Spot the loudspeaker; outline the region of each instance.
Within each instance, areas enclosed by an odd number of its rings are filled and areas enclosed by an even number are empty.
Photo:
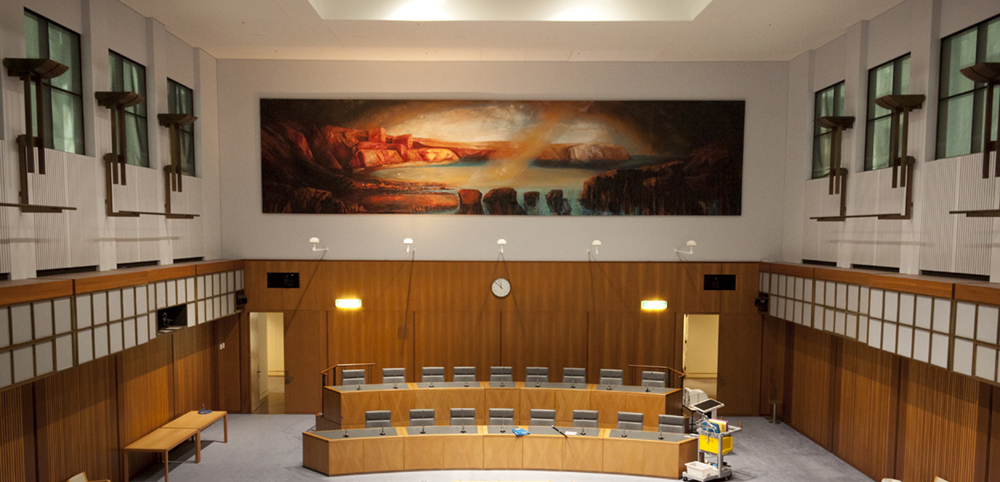
[[[270,288],[294,289],[299,288],[299,273],[277,273],[269,272],[267,275],[267,287]]]
[[[769,308],[769,295],[763,292],[759,292],[758,296],[755,300],[754,303],[757,308],[759,312],[764,313],[768,312]]]
[[[240,290],[235,293],[235,305],[236,303],[235,309],[238,311],[244,309],[247,303],[247,298],[244,291]]]

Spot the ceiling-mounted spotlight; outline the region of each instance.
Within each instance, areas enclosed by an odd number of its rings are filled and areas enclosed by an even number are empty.
[[[403,242],[406,247],[406,249],[407,253],[411,252],[411,246],[412,246],[414,242],[412,238],[404,238]]]
[[[507,243],[507,241],[506,240],[501,238],[497,240],[497,244],[499,245],[499,250],[501,254],[504,252],[504,247]]]
[[[687,250],[683,250],[675,249],[675,253],[680,254],[693,255],[693,248],[698,245],[697,244],[694,240],[690,240],[685,244],[688,248]]]
[[[318,248],[317,245],[320,241],[321,240],[317,237],[312,237],[308,240],[312,245],[312,250],[313,252],[317,252],[328,251],[328,248],[324,247],[325,248]]]
[[[602,244],[600,240],[594,240],[592,243],[594,254],[596,255],[598,254],[598,250],[599,248]]]

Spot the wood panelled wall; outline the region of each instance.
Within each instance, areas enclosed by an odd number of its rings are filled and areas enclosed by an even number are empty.
[[[240,410],[240,345],[238,337],[228,352],[217,349],[216,340],[227,340],[238,327],[241,314],[205,324],[158,337],[149,343],[63,371],[37,381],[0,392],[0,480],[7,482],[62,482],[84,470],[91,479],[124,480],[120,449],[184,412],[204,406],[215,408],[223,396],[236,400],[236,411]],[[133,476],[157,460],[150,454],[131,455],[129,466]],[[224,371],[220,367],[225,365],[231,367]]]
[[[765,316],[762,366],[766,372],[762,378],[761,407],[770,410],[769,394],[781,394],[779,400],[784,404],[783,421],[875,480],[890,477],[907,482],[932,481],[937,475],[951,481],[1000,482],[1000,388],[943,369],[901,357],[834,335]]]
[[[480,377],[485,377],[492,365],[513,365],[516,379],[523,379],[526,366],[548,366],[553,380],[561,377],[563,367],[587,367],[589,382],[596,382],[601,368],[626,368],[630,364],[662,365],[681,368],[684,314],[720,313],[719,397],[726,402],[726,414],[759,414],[761,320],[753,304],[758,291],[758,263],[465,262],[399,261],[245,261],[247,312],[285,312],[286,347],[292,346],[291,338],[311,348],[286,351],[286,368],[294,381],[313,379],[320,370],[341,363],[375,363],[374,383],[381,380],[381,367],[406,367],[409,380],[417,380],[422,366],[445,366],[448,378],[453,366],[475,366]],[[736,291],[704,291],[704,274],[736,274]],[[267,272],[299,272],[299,289],[266,288]],[[490,291],[491,282],[499,275],[511,280],[512,290],[508,298],[496,299]],[[643,299],[666,299],[669,308],[663,312],[643,312],[638,309]],[[361,298],[364,306],[360,311],[335,310],[335,298]],[[295,410],[313,414],[321,410],[319,392],[301,389],[312,398]],[[286,410],[294,403],[295,393],[286,393]],[[313,348],[318,340],[325,340],[319,358]]]

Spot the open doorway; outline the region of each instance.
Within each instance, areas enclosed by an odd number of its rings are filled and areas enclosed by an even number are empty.
[[[284,326],[283,313],[250,313],[250,361],[252,414],[284,414],[285,401],[284,397],[285,385],[284,352]]]
[[[684,331],[683,362],[685,375],[684,388],[701,389],[711,398],[717,398],[718,356],[719,334],[719,314],[691,314],[684,316]]]

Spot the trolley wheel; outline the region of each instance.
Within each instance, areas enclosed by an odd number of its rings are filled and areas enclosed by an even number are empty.
[[[689,480],[688,477],[685,476],[681,479],[686,482]]]

